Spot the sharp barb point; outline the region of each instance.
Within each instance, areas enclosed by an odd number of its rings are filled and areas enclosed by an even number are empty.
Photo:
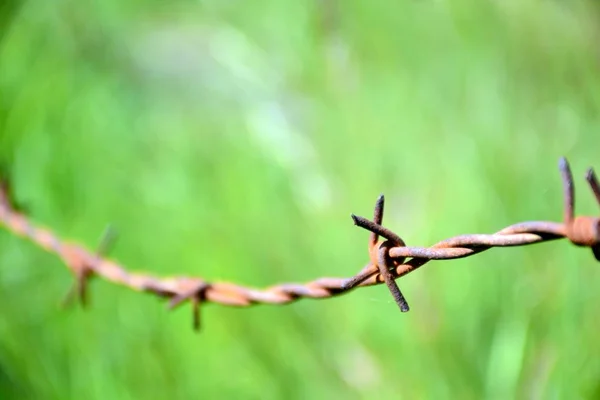
[[[113,224],[108,224],[105,228],[101,236],[99,244],[96,253],[98,256],[102,256],[108,254],[115,243],[118,236],[116,229],[111,225]]]
[[[567,158],[562,157],[559,162],[559,166],[563,187],[563,196],[564,200],[563,209],[563,220],[566,225],[570,225],[574,218],[574,198],[575,194],[574,190],[573,179],[569,164],[566,159]]]
[[[195,332],[199,332],[200,330],[201,325],[200,320],[200,301],[197,296],[192,299],[193,313],[193,328]]]
[[[72,285],[71,285],[61,302],[61,308],[66,308],[70,306],[71,305],[76,292],[76,288]]]
[[[595,172],[594,172],[593,168],[589,168],[586,172],[585,179],[589,182],[593,180],[595,176]]]
[[[568,163],[567,159],[563,156],[564,157],[560,157],[559,162],[559,168],[562,169],[566,168],[568,167]]]
[[[596,199],[597,203],[599,203],[600,205],[600,184],[593,169],[589,168],[586,174],[586,180],[588,183]]]
[[[595,244],[597,245],[592,246],[592,250],[595,258],[597,261],[600,261],[600,244]]]

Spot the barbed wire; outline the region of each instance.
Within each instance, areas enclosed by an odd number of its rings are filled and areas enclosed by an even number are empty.
[[[600,218],[584,216],[574,217],[574,188],[571,170],[565,158],[560,159],[559,168],[563,185],[564,207],[563,222],[531,221],[511,225],[493,234],[476,234],[455,236],[428,247],[410,247],[396,234],[383,226],[384,199],[383,194],[377,199],[373,219],[352,215],[354,224],[371,232],[368,247],[370,262],[355,275],[349,278],[320,278],[307,283],[285,283],[259,289],[239,285],[227,282],[210,282],[198,277],[180,277],[162,278],[144,273],[129,272],[115,261],[104,257],[112,237],[109,230],[104,236],[98,249],[94,252],[75,242],[63,240],[50,230],[33,224],[11,200],[11,193],[7,180],[3,181],[0,187],[0,224],[16,235],[26,238],[45,250],[58,255],[75,277],[75,283],[66,298],[67,302],[76,295],[84,306],[87,300],[87,285],[91,277],[98,276],[108,281],[137,291],[153,293],[169,299],[169,307],[174,308],[188,301],[192,304],[194,329],[198,330],[200,326],[200,307],[202,303],[212,302],[223,305],[243,307],[255,304],[287,304],[303,298],[324,299],[347,293],[357,288],[385,283],[403,313],[409,310],[408,304],[395,280],[434,260],[448,260],[472,256],[494,247],[506,247],[521,246],[565,238],[576,245],[591,248],[596,260],[600,261]],[[600,185],[592,169],[588,169],[586,179],[600,205]],[[380,236],[386,240],[379,241]]]

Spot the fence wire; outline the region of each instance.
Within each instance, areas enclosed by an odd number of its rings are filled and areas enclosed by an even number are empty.
[[[75,277],[75,282],[65,300],[77,297],[82,304],[86,303],[88,282],[91,277],[96,276],[134,290],[151,293],[168,298],[170,309],[189,301],[192,305],[193,315],[193,325],[196,330],[200,328],[200,305],[208,302],[241,307],[257,304],[288,304],[303,298],[324,299],[347,293],[356,288],[385,283],[402,312],[409,311],[409,306],[395,280],[434,260],[448,260],[472,256],[494,247],[506,247],[521,246],[565,238],[577,246],[590,247],[596,260],[600,261],[600,218],[574,215],[574,188],[571,170],[566,159],[561,158],[559,165],[563,187],[564,205],[563,222],[531,221],[514,224],[492,234],[473,234],[456,236],[437,243],[429,247],[408,247],[400,236],[383,226],[384,199],[383,195],[377,199],[373,219],[352,215],[354,224],[371,232],[368,245],[370,262],[354,276],[347,278],[319,278],[307,283],[282,283],[262,289],[258,289],[227,282],[210,282],[198,277],[159,278],[150,274],[129,272],[116,262],[103,256],[112,236],[108,233],[97,250],[93,251],[77,243],[63,240],[48,229],[34,225],[11,200],[8,181],[3,181],[0,190],[0,224],[16,235],[27,238],[43,249],[59,256]],[[600,205],[600,185],[592,169],[588,169],[586,180]]]

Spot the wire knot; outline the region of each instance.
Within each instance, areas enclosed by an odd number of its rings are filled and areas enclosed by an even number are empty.
[[[93,264],[94,266],[93,257],[88,253],[75,246],[65,245],[61,249],[60,255],[75,278],[74,282],[62,301],[62,306],[67,306],[76,298],[82,307],[85,307],[88,303],[87,289],[90,278],[94,275]]]
[[[395,273],[396,267],[404,263],[406,257],[392,257],[389,250],[393,248],[405,247],[406,245],[403,239],[390,230],[382,226],[384,209],[384,196],[380,195],[376,202],[373,221],[352,214],[352,219],[356,225],[370,231],[371,233],[369,241],[369,254],[371,262],[363,271],[349,281],[345,283],[344,287],[348,289],[357,286],[370,276],[369,275],[378,270],[381,277],[387,286],[395,301],[403,313],[409,311],[409,306],[395,280],[399,276]],[[382,242],[379,241],[379,236],[383,236],[386,240]]]
[[[199,331],[201,326],[200,319],[200,307],[206,296],[206,292],[210,285],[210,284],[200,279],[180,278],[180,285],[182,289],[179,294],[174,295],[169,302],[169,309],[173,309],[185,302],[189,300],[192,304],[193,322],[193,327],[195,331]]]

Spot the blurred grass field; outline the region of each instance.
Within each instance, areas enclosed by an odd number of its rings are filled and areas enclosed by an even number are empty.
[[[162,275],[194,275],[261,287],[280,282],[300,282],[323,276],[352,276],[367,262],[367,233],[351,225],[350,212],[370,217],[376,196],[386,194],[386,223],[411,245],[425,246],[455,234],[492,232],[522,220],[560,220],[563,210],[557,162],[562,154],[570,160],[576,179],[578,214],[599,213],[582,176],[588,166],[600,167],[599,144],[600,116],[599,13],[594,2],[570,1],[294,1],[52,2],[10,0],[0,4],[0,162],[9,167],[17,199],[26,205],[33,220],[93,248],[107,223],[119,230],[119,241],[110,255],[131,269]],[[0,399],[120,399],[201,398],[230,399],[489,398],[600,398],[600,268],[590,253],[562,241],[523,248],[496,249],[468,259],[432,263],[399,282],[413,309],[401,315],[385,287],[368,288],[331,300],[305,300],[285,307],[263,306],[241,309],[212,305],[204,307],[202,334],[192,332],[189,306],[168,313],[163,301],[94,279],[89,310],[58,307],[72,279],[59,259],[2,230],[0,239]]]

